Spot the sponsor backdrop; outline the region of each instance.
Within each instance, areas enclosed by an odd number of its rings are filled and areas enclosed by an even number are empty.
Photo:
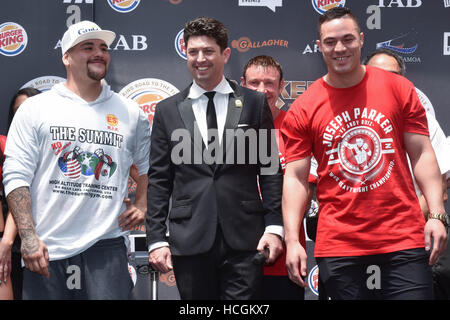
[[[334,6],[347,6],[355,13],[365,34],[363,57],[378,47],[386,47],[394,50],[402,56],[407,65],[407,76],[420,91],[422,100],[428,107],[433,106],[437,118],[446,135],[450,135],[450,113],[446,111],[450,95],[449,89],[450,51],[450,0],[225,0],[21,0],[3,2],[0,14],[0,63],[1,77],[0,94],[2,113],[0,120],[0,134],[7,134],[7,115],[10,99],[17,90],[24,86],[32,86],[44,91],[60,81],[64,81],[65,73],[61,60],[60,40],[67,27],[76,22],[87,19],[95,21],[103,28],[115,31],[117,36],[111,47],[112,64],[106,80],[115,91],[138,102],[152,124],[156,103],[186,87],[191,79],[186,67],[185,48],[182,35],[185,22],[199,16],[211,16],[221,21],[228,27],[231,56],[225,70],[226,77],[239,81],[244,64],[254,56],[264,54],[273,56],[282,64],[287,82],[277,104],[285,110],[316,79],[325,73],[326,69],[315,43],[317,36],[316,24],[319,16]],[[162,275],[160,281],[161,299],[175,299],[179,297],[172,275]],[[314,261],[311,257],[309,269],[313,271],[309,280],[312,287],[317,283],[317,274],[314,269]],[[136,298],[148,298],[148,287],[134,293]],[[313,291],[307,290],[307,299],[316,299]],[[309,256],[312,257],[313,243],[309,241],[308,246]],[[136,233],[143,232],[141,227]]]

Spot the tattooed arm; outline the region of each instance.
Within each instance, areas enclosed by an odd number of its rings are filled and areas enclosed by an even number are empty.
[[[48,251],[46,245],[40,240],[35,231],[32,215],[30,191],[28,187],[19,187],[8,194],[7,199],[8,205],[16,223],[21,240],[22,241],[21,248],[22,257],[27,268],[31,271],[45,276],[49,278],[48,264],[49,258]]]

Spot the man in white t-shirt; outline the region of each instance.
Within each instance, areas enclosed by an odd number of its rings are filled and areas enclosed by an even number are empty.
[[[16,113],[9,132],[5,153],[7,157],[4,166],[4,183],[9,207],[14,217],[22,242],[21,249],[24,265],[23,299],[127,299],[132,287],[127,264],[127,251],[125,243],[127,232],[144,220],[146,205],[147,172],[149,167],[150,128],[144,114],[135,103],[120,96],[101,83],[107,72],[110,62],[109,47],[115,38],[115,32],[103,30],[93,22],[83,21],[69,27],[62,39],[62,61],[67,71],[67,81],[53,86],[51,90],[26,101]],[[127,181],[132,163],[137,167],[139,174],[136,198],[133,205],[127,197]]]

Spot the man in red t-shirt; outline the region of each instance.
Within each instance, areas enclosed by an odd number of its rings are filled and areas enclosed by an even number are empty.
[[[245,66],[241,80],[241,85],[248,88],[264,93],[266,96],[271,110],[274,121],[274,127],[276,130],[280,129],[283,120],[287,112],[277,107],[277,102],[284,86],[283,72],[280,64],[273,58],[269,56],[261,55],[250,59]],[[304,288],[296,285],[289,280],[286,265],[286,250],[272,265],[266,265],[264,269],[263,290],[263,299],[276,300],[281,299],[285,300],[290,299],[304,299]],[[286,165],[284,154],[284,144],[278,132],[276,136],[278,145],[280,161],[283,172]],[[302,223],[299,234],[300,242],[305,248],[306,244],[304,228]],[[315,181],[314,170],[310,177],[311,182]],[[312,197],[312,192],[310,192],[308,197]]]
[[[431,269],[428,264],[433,264],[445,249],[446,235],[441,187],[439,168],[429,140],[425,112],[411,82],[405,78],[376,68],[361,65],[360,60],[364,36],[359,27],[356,17],[346,8],[332,8],[319,18],[319,37],[318,44],[329,72],[317,81],[294,102],[284,120],[281,131],[286,151],[286,168],[283,192],[283,213],[287,251],[287,265],[290,278],[299,285],[305,285],[302,276],[306,276],[306,253],[298,238],[302,218],[297,212],[304,212],[308,191],[307,179],[311,152],[318,162],[317,198],[320,205],[315,251],[320,274],[329,299],[432,299]],[[414,174],[430,207],[431,214],[425,224],[414,189],[406,157],[406,151],[410,157]],[[434,239],[430,256],[431,240]]]

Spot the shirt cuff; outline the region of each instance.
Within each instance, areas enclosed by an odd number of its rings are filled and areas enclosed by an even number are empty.
[[[265,232],[263,233],[270,233],[275,234],[281,237],[281,239],[284,239],[284,230],[283,226],[277,225],[270,225],[265,228]]]
[[[169,244],[170,243],[163,241],[159,241],[161,242],[156,242],[150,245],[149,244],[148,251],[149,252],[150,252],[156,249],[167,246],[168,248]]]
[[[263,233],[270,233],[275,234],[279,236],[283,239],[284,239],[284,230],[283,226],[275,225],[270,225],[265,228],[265,232]],[[148,251],[150,252],[154,250],[165,246],[169,246],[169,243],[164,241],[160,241],[152,244],[148,247]]]
[[[29,183],[26,181],[20,179],[16,179],[9,181],[4,187],[5,193],[4,191],[5,199],[9,194],[10,193],[16,189],[22,187],[30,187],[30,183]]]

